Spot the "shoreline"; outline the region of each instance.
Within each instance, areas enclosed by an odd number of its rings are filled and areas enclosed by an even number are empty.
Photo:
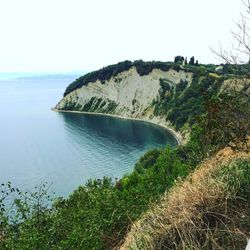
[[[183,143],[183,139],[181,135],[173,129],[168,127],[167,125],[161,124],[158,123],[148,119],[135,118],[122,116],[117,115],[113,114],[100,113],[94,112],[82,111],[64,110],[59,110],[55,108],[50,109],[55,112],[70,113],[86,114],[93,115],[97,115],[108,116],[120,119],[129,120],[133,120],[138,121],[147,122],[160,127],[166,130],[173,135],[177,142],[177,145],[182,145]]]

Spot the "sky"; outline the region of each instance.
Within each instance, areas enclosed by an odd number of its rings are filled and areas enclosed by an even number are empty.
[[[210,47],[217,49],[221,45],[227,50],[231,50],[233,41],[231,33],[240,17],[240,13],[245,11],[241,0],[100,0],[0,0],[0,72],[55,72],[88,71],[95,70],[111,64],[126,60],[165,61],[173,61],[175,55],[181,55],[189,57],[193,56],[202,63],[220,63],[211,51]]]

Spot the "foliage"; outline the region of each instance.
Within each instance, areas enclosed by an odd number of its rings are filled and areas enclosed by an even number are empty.
[[[195,63],[194,64],[195,61],[194,56],[192,56],[189,61],[189,65],[194,65]]]
[[[206,67],[202,66],[188,66],[187,70],[193,70],[193,79],[190,85],[184,80],[175,86],[165,79],[160,79],[161,88],[159,94],[159,99],[154,104],[156,115],[164,114],[178,130],[186,124],[191,128],[190,139],[186,145],[182,145],[174,149],[169,148],[152,150],[145,154],[136,164],[133,172],[119,180],[112,180],[106,177],[102,179],[89,180],[87,184],[78,188],[66,199],[61,198],[51,202],[47,185],[40,186],[32,193],[24,193],[12,187],[11,183],[3,184],[0,191],[0,249],[111,249],[120,244],[131,225],[135,221],[149,208],[150,204],[159,200],[163,193],[172,188],[177,180],[185,177],[213,152],[224,146],[230,146],[234,149],[240,149],[245,148],[249,134],[249,103],[246,86],[240,91],[220,91],[224,78],[211,73],[213,66]],[[171,67],[179,71],[180,65],[155,62],[148,63],[140,61],[131,62],[127,61],[120,64],[107,67],[98,72],[94,72],[78,81],[73,87],[74,88],[86,83],[91,79],[104,80],[116,74],[125,68],[135,66],[140,75],[147,74],[155,68],[167,70]],[[67,105],[68,109],[95,109],[105,105],[107,112],[111,112],[117,106],[113,102],[103,103],[101,99],[92,98],[85,108],[69,101]],[[10,204],[11,198],[14,194],[14,201]]]
[[[249,148],[248,143],[250,128],[250,111],[249,107],[250,103],[246,92],[248,87],[246,86],[240,91],[223,91],[217,95],[204,97],[204,104],[205,112],[196,118],[190,134],[190,138],[185,146],[179,146],[176,151],[180,159],[184,162],[188,163],[190,167],[195,168],[202,160],[223,147],[230,147],[234,150],[248,151]]]
[[[156,61],[146,62],[139,60],[133,62],[129,61],[125,61],[112,65],[107,66],[99,70],[91,72],[77,79],[68,86],[64,92],[64,96],[81,87],[88,84],[90,82],[94,82],[98,80],[104,84],[105,82],[113,77],[115,77],[120,73],[128,70],[134,66],[140,76],[148,75],[154,69],[159,69],[163,71],[167,71],[173,69],[177,71],[182,70],[186,72],[193,72],[195,76],[206,76],[207,78],[208,73],[217,73],[223,76],[227,76],[249,74],[250,71],[249,64],[243,65],[238,65],[226,64],[222,65],[222,69],[216,72],[217,65],[210,64],[206,65],[198,65],[198,63],[194,63],[194,57],[191,57],[190,60],[189,65],[181,66],[179,62],[182,62],[183,58],[182,56],[175,56],[175,62],[160,62]],[[78,110],[74,103],[69,103],[69,105],[65,107],[68,110]],[[179,124],[185,123],[185,118],[180,118]],[[118,82],[122,79],[118,78],[113,79]]]
[[[171,69],[172,67],[177,66],[172,63],[168,62],[159,62],[157,61],[145,62],[141,60],[136,60],[138,61],[134,61],[133,66],[135,66],[137,71],[140,76],[148,75],[154,69],[159,69],[163,71],[167,71]],[[178,66],[174,69],[177,69],[178,72],[180,68]]]
[[[166,115],[166,119],[172,122],[176,129],[180,130],[187,122],[191,127],[195,122],[196,117],[204,113],[205,111],[205,97],[210,98],[218,93],[222,83],[223,78],[215,78],[210,76],[208,72],[205,73],[205,76],[197,70],[196,72],[189,87],[187,81],[180,81],[180,83],[175,86],[169,86],[166,81],[160,79],[160,83],[161,87],[159,94],[160,98],[154,105],[154,115]]]
[[[117,64],[108,66],[96,71],[91,72],[77,79],[69,85],[66,89],[64,93],[64,97],[65,96],[74,90],[80,88],[85,85],[86,85],[90,82],[94,82],[98,80],[99,80],[103,83],[107,80],[108,80],[113,76],[115,76],[121,72],[128,70],[132,67],[132,62],[130,61],[123,61],[125,62],[120,62]]]
[[[1,185],[1,195],[0,204],[1,208],[0,219],[0,249],[48,249],[43,247],[48,245],[50,240],[48,231],[51,225],[51,218],[53,215],[51,205],[52,199],[48,192],[48,185],[45,183],[39,187],[35,187],[35,192],[22,192],[18,189],[13,187],[10,182]]]
[[[128,70],[134,66],[140,76],[146,75],[150,73],[153,69],[160,69],[163,71],[167,71],[172,68],[178,71],[180,70],[180,65],[169,62],[161,62],[155,61],[149,62],[145,62],[141,60],[138,60],[133,62],[129,61],[126,61],[120,62],[116,64],[107,66],[99,70],[88,73],[85,75],[77,79],[69,85],[66,89],[64,93],[64,96],[68,95],[71,92],[83,86],[88,84],[90,82],[94,82],[98,80],[99,80],[103,83],[108,80],[112,78],[110,77],[115,77],[120,73]],[[115,79],[115,81],[119,81],[119,79]],[[185,70],[187,69],[182,69]]]
[[[249,77],[250,68],[250,64],[234,64],[226,63],[221,65],[222,67],[218,73],[222,74],[223,75],[235,76],[248,75]]]
[[[154,165],[155,165],[156,162],[161,153],[162,152],[158,149],[153,149],[149,151],[144,155],[143,155],[135,165],[135,172],[136,170],[139,174],[140,173],[145,169],[147,169]]]
[[[175,56],[174,61],[174,63],[178,63],[182,64],[184,60],[184,57],[179,55],[180,56]]]
[[[238,153],[233,151],[226,147],[210,158],[203,162],[197,170],[190,174],[186,180],[180,182],[168,192],[165,193],[160,201],[154,204],[147,213],[134,223],[124,242],[122,249],[143,249],[147,250],[156,249],[191,249],[195,250],[206,249],[245,249],[249,237],[250,217],[250,212],[249,208],[250,202],[250,166],[249,155],[242,152]]]
[[[250,129],[250,105],[247,93],[245,92],[250,88],[247,84],[241,91],[232,91],[222,92],[218,95],[206,100],[205,104],[206,106],[206,113],[198,119],[198,125],[201,127],[202,131],[200,138],[201,141],[200,144],[207,143],[205,144],[211,145],[222,148],[222,147],[229,146],[233,148],[238,150],[242,150],[247,149],[248,138]]]
[[[145,154],[137,163],[133,172],[119,180],[113,181],[105,176],[103,179],[89,180],[87,184],[78,188],[69,198],[55,200],[50,206],[47,186],[40,187],[33,193],[23,193],[12,187],[10,183],[2,186],[0,204],[0,249],[109,249],[115,247],[122,241],[132,222],[136,220],[149,208],[150,204],[159,200],[162,194],[171,188],[179,178],[183,178],[199,165],[201,161],[223,146],[230,146],[232,142],[236,145],[249,135],[249,122],[245,118],[248,101],[244,98],[240,99],[238,94],[234,96],[228,92],[222,92],[218,95],[212,95],[213,91],[204,96],[204,114],[200,116],[192,130],[189,142],[174,149],[167,148],[160,150],[152,150]],[[161,82],[165,91],[174,91],[173,95],[180,96],[179,102],[186,105],[182,98],[197,108],[196,102],[193,96],[206,90],[213,80],[206,77],[204,81],[188,90],[185,82],[180,84],[179,89],[172,90],[168,82]],[[10,193],[17,194],[12,206],[6,204]],[[182,88],[188,94],[183,96]],[[234,130],[235,125],[238,131]],[[13,210],[6,209],[10,207]]]
[[[176,179],[186,176],[189,171],[189,166],[179,160],[175,150],[168,148],[162,150],[153,150],[142,157],[135,167],[135,171],[121,179],[114,182],[109,178],[104,177],[102,180],[91,180],[84,186],[79,187],[68,199],[60,199],[53,203],[53,207],[49,207],[45,198],[48,193],[42,191],[31,194],[33,203],[25,196],[19,196],[15,201],[15,215],[19,220],[9,221],[7,214],[3,212],[0,219],[5,218],[5,222],[0,231],[3,237],[0,243],[1,249],[68,249],[69,247],[75,249],[105,249],[117,245],[123,238],[131,222],[137,219],[141,214],[147,210],[150,204],[158,199],[165,190],[174,184]]]

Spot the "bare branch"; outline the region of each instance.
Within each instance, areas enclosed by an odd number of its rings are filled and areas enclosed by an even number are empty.
[[[222,61],[227,64],[232,64],[237,65],[246,63],[246,57],[247,59],[247,63],[250,63],[250,24],[249,26],[250,18],[250,0],[241,0],[245,8],[245,14],[241,14],[241,18],[239,22],[235,22],[236,27],[236,31],[232,31],[232,35],[234,39],[237,44],[237,46],[233,45],[233,49],[234,53],[233,52],[229,52],[225,50],[220,46],[220,50],[217,50],[210,48],[211,52],[215,54],[217,59],[219,58]],[[238,52],[238,54],[236,53],[234,52]]]

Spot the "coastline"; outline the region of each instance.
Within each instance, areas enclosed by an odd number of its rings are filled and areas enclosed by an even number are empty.
[[[172,134],[176,140],[178,145],[180,145],[184,144],[184,141],[180,133],[176,132],[175,130],[171,128],[166,125],[158,123],[155,121],[149,119],[141,118],[136,118],[121,116],[113,114],[100,113],[96,112],[81,111],[65,110],[59,110],[55,108],[50,109],[55,112],[70,113],[86,114],[93,115],[97,115],[108,116],[120,119],[128,120],[132,120],[146,122],[153,124],[162,128],[166,130]]]

